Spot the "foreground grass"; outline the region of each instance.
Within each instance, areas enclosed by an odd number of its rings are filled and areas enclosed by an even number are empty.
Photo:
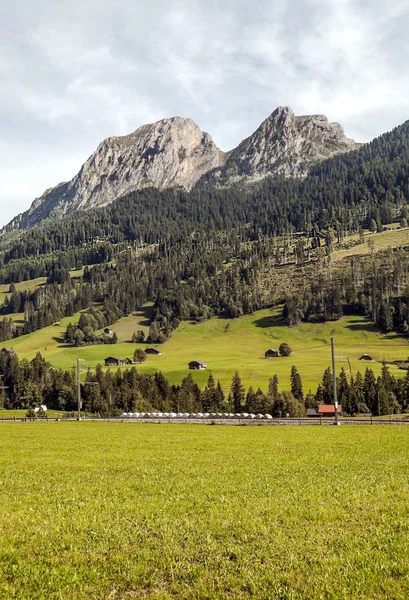
[[[405,427],[392,426],[383,428],[365,426],[285,428],[73,423],[43,423],[1,424],[0,549],[0,597],[22,599],[216,598],[307,599],[330,598],[376,599],[409,597],[409,477],[409,438]]]

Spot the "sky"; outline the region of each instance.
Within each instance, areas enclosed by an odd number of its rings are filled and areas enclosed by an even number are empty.
[[[26,208],[49,187],[72,178],[101,141],[106,137],[130,133],[143,124],[172,116],[189,117],[210,134],[221,149],[227,151],[251,134],[277,106],[290,106],[296,114],[325,114],[330,120],[341,123],[349,137],[365,142],[409,119],[409,0],[149,0],[52,0],[0,0],[0,226]]]

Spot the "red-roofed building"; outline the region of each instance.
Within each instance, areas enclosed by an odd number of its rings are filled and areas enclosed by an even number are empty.
[[[320,417],[335,417],[335,408],[333,404],[328,405],[324,404],[318,406],[315,408],[311,408],[307,410],[307,417],[313,418]],[[338,414],[341,415],[342,413],[342,406],[338,404]]]
[[[335,416],[335,406],[332,404],[326,405],[328,404],[322,404],[324,405],[319,405],[317,408],[318,414],[324,416]],[[338,414],[342,414],[342,405],[338,405],[337,410]]]

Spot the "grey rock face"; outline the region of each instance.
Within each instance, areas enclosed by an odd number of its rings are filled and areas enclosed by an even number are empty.
[[[73,179],[48,190],[33,202],[29,210],[15,218],[3,231],[30,227],[49,216],[61,215],[79,209],[87,209],[106,205],[130,192],[148,187],[162,189],[180,187],[190,190],[203,175],[209,173],[209,181],[217,185],[227,185],[244,178],[255,180],[277,173],[286,176],[301,176],[306,174],[310,165],[342,153],[357,149],[360,145],[345,136],[342,127],[336,123],[329,123],[324,115],[296,116],[289,107],[279,107],[262,123],[255,133],[246,139],[231,152],[225,153],[218,149],[208,134],[202,131],[192,120],[178,117],[164,119],[153,124],[143,126],[127,136],[109,138],[102,142]]]
[[[248,177],[252,179],[261,179],[272,173],[281,174],[285,176],[305,175],[310,165],[322,161],[335,155],[357,149],[360,145],[345,136],[343,129],[338,123],[329,123],[325,115],[295,116],[292,110],[287,107],[279,107],[262,123],[255,133],[246,139],[235,149],[231,153],[224,168],[220,169],[219,178],[225,184],[244,177]]]
[[[14,222],[20,227],[30,227],[51,214],[63,214],[78,209],[87,209],[106,205],[126,194],[147,187],[155,187],[159,189],[182,187],[189,191],[203,174],[225,163],[226,155],[218,149],[208,134],[204,132],[190,119],[175,117],[141,127],[131,134],[126,136],[109,138],[103,141],[82,167],[80,171],[70,182],[61,184],[47,191],[33,202],[29,210]]]

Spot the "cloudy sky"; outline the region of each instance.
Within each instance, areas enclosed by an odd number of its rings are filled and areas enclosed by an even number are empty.
[[[104,137],[129,133],[144,123],[175,115],[192,117],[224,151],[232,148],[255,130],[262,120],[280,105],[289,105],[298,114],[324,113],[331,120],[340,122],[348,135],[359,141],[367,141],[409,118],[409,0],[113,0],[106,2],[99,0],[18,0],[0,0],[1,11],[0,32],[0,191],[1,225],[23,210],[47,188],[73,176]]]

